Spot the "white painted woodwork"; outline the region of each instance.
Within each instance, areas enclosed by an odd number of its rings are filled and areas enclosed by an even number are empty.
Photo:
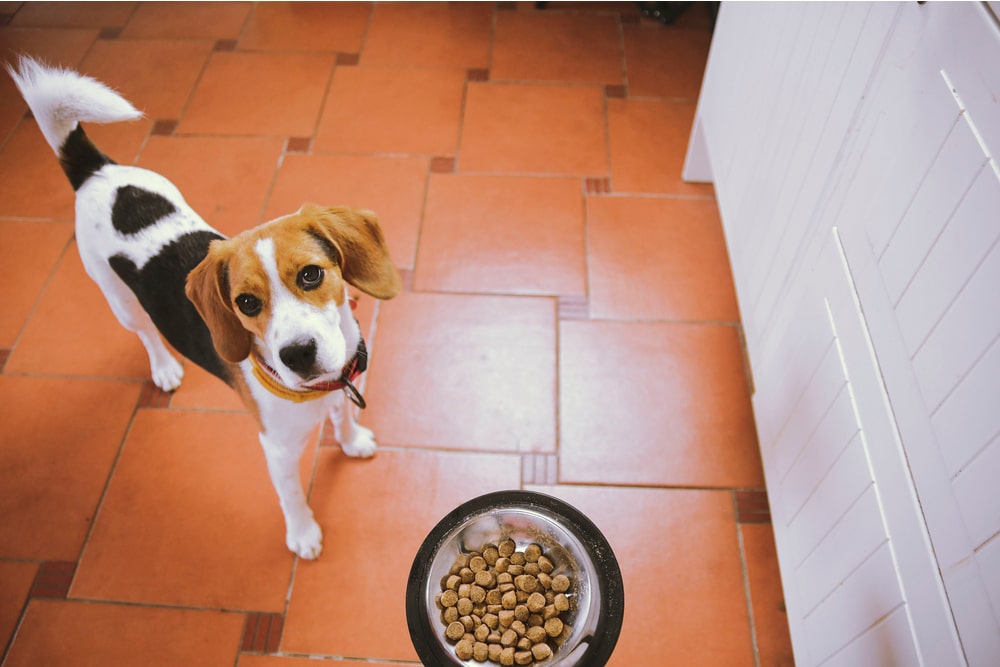
[[[717,23],[685,167],[686,179],[714,181],[731,259],[755,387],[753,398],[796,661],[800,665],[1000,665],[1000,164],[1000,33],[993,3],[724,3]]]

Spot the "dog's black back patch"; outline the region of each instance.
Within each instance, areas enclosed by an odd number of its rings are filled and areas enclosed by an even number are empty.
[[[155,224],[160,220],[176,212],[176,208],[168,199],[157,193],[132,185],[118,187],[112,209],[112,225],[118,232],[128,235],[135,234]]]
[[[216,353],[209,330],[194,306],[186,296],[185,285],[187,275],[207,254],[211,241],[224,238],[215,232],[199,231],[185,234],[166,246],[140,269],[125,255],[115,255],[108,260],[112,268],[137,296],[139,301],[163,336],[177,351],[207,371],[231,385],[232,379],[227,366]]]
[[[105,155],[92,143],[79,124],[68,136],[60,148],[59,155],[60,163],[74,190],[78,190],[91,176],[107,164],[116,164]]]

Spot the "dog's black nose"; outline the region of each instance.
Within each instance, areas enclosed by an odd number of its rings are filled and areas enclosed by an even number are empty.
[[[282,362],[291,370],[301,375],[304,375],[311,371],[315,363],[316,357],[316,344],[314,340],[310,340],[304,343],[298,343],[287,346],[280,350],[279,355]]]

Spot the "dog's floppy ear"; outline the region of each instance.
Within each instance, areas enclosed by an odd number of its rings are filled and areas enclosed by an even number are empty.
[[[338,263],[345,281],[377,299],[390,299],[398,294],[402,286],[400,277],[391,259],[376,215],[370,211],[345,207],[322,207],[312,204],[305,204],[298,213],[306,219],[311,234],[320,241],[334,260]]]
[[[195,306],[208,328],[215,348],[222,359],[232,363],[237,363],[249,357],[253,338],[252,334],[244,328],[234,312],[230,302],[228,279],[228,265],[229,253],[221,241],[212,241],[208,254],[187,276],[185,292],[188,298]]]

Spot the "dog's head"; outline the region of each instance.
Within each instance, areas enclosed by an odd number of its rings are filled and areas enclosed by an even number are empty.
[[[328,208],[307,204],[297,212],[226,240],[214,241],[205,259],[188,274],[186,292],[208,327],[219,356],[234,364],[247,358],[255,345],[288,387],[303,389],[315,384],[336,380],[358,344],[360,333],[346,301],[348,284],[378,299],[392,299],[401,289],[400,277],[391,260],[376,216],[372,212],[344,207]]]

